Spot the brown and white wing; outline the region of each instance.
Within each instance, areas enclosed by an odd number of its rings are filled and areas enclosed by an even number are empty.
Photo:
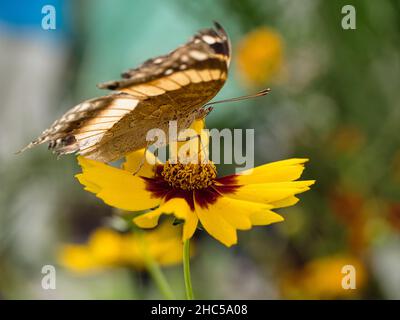
[[[217,23],[215,23],[215,29],[205,29],[200,31],[196,34],[186,43],[168,54],[148,60],[138,67],[127,71],[121,75],[124,79],[97,84],[99,88],[104,89],[116,90],[142,97],[154,96],[164,94],[165,92],[177,90],[192,83],[205,83],[209,82],[211,86],[216,87],[215,95],[221,88],[226,79],[229,65],[231,52],[229,39],[223,28]],[[214,81],[222,82],[221,86],[215,86]]]
[[[57,120],[36,139],[20,151],[21,152],[34,146],[45,143],[49,143],[49,149],[60,155],[78,152],[80,153],[97,145],[105,136],[110,128],[111,128],[127,114],[134,110],[141,99],[124,93],[116,93],[105,96],[85,101],[74,107],[64,114],[61,118]]]
[[[179,120],[182,124],[182,128],[187,127],[196,112],[219,92],[226,80],[230,58],[230,44],[226,33],[219,24],[215,24],[215,29],[205,29],[200,31],[185,44],[166,55],[148,60],[137,68],[129,70],[122,74],[123,79],[100,84],[99,87],[119,91],[116,93],[86,101],[71,109],[25,148],[21,151],[42,143],[49,142],[49,148],[58,154],[78,153],[106,163],[120,158],[130,152],[146,146],[146,133],[148,129],[165,127],[169,120]]]
[[[114,90],[134,96],[141,101],[135,109],[116,123],[102,139],[97,147],[80,153],[90,158],[106,162],[115,160],[122,157],[127,153],[147,146],[146,133],[150,130],[156,128],[167,130],[166,124],[172,120],[177,120],[179,129],[187,128],[205,104],[218,93],[226,81],[230,57],[230,46],[228,37],[222,27],[216,24],[214,29],[205,29],[200,31],[185,44],[168,54],[147,61],[137,68],[128,71],[123,74],[124,79],[105,83],[98,85],[100,88]]]

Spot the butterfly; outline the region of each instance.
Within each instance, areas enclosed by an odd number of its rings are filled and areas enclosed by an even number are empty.
[[[26,147],[22,151],[47,142],[50,150],[59,155],[75,153],[94,160],[109,162],[120,159],[130,152],[147,147],[146,133],[153,128],[158,128],[168,133],[168,125],[170,121],[177,121],[178,130],[187,129],[195,119],[204,115],[204,105],[218,93],[226,81],[231,54],[231,45],[227,34],[220,24],[214,22],[214,27],[198,31],[188,42],[169,53],[146,61],[136,68],[128,70],[121,75],[122,79],[98,84],[99,88],[114,91],[107,95],[82,102],[68,111]]]

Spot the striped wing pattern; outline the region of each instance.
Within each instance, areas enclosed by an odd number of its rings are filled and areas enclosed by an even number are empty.
[[[70,110],[57,120],[36,139],[21,151],[46,142],[51,150],[60,155],[72,153],[77,153],[98,161],[108,162],[116,160],[130,152],[147,146],[146,134],[150,129],[159,128],[167,132],[169,120],[177,120],[179,129],[187,128],[196,117],[203,114],[202,106],[215,96],[222,87],[227,77],[228,68],[230,59],[230,45],[227,35],[221,26],[216,23],[214,29],[205,29],[200,31],[186,43],[168,54],[148,60],[138,67],[124,72],[121,80],[111,81],[99,84],[98,88],[113,90],[111,94],[85,101]]]

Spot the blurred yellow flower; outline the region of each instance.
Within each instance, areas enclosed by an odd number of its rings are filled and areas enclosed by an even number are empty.
[[[103,228],[96,229],[90,236],[87,244],[67,244],[61,247],[59,254],[59,261],[65,267],[75,272],[90,272],[112,267],[125,266],[137,269],[143,269],[146,264],[146,255],[159,264],[165,266],[177,264],[181,263],[182,257],[182,243],[180,239],[179,232],[180,228],[169,223],[165,223],[156,229],[148,232],[140,232],[120,233],[111,229]]]
[[[156,226],[161,214],[173,214],[179,219],[184,220],[183,231],[183,241],[191,238],[196,230],[199,221],[208,233],[228,247],[237,243],[237,230],[248,230],[253,226],[270,224],[283,221],[281,216],[272,211],[272,209],[294,205],[299,199],[294,195],[307,191],[315,180],[293,181],[300,177],[304,169],[304,164],[308,159],[292,159],[275,162],[236,174],[217,179],[217,170],[211,161],[196,163],[186,163],[178,162],[173,164],[168,161],[163,165],[151,152],[146,152],[146,159],[150,160],[134,175],[141,159],[145,158],[143,149],[132,153],[126,157],[126,161],[121,169],[99,162],[79,157],[78,161],[84,171],[77,175],[78,180],[84,185],[86,190],[94,193],[107,204],[128,211],[136,211],[154,209],[135,218],[134,223],[143,228],[152,228]],[[193,127],[199,129],[203,128],[204,120],[197,120]],[[200,141],[194,142],[198,137],[189,142],[203,146]]]
[[[269,82],[273,78],[277,76],[281,70],[283,65],[283,42],[281,36],[273,29],[266,27],[262,27],[252,31],[246,35],[244,37],[240,42],[237,49],[237,66],[240,73],[247,81],[253,84],[263,85]]]
[[[282,294],[284,298],[293,299],[325,299],[348,298],[357,296],[362,288],[366,284],[367,278],[366,269],[362,261],[353,256],[341,255],[334,255],[313,260],[304,266],[302,269],[290,272],[283,276],[281,284]],[[355,279],[356,289],[344,289],[342,286],[342,281],[346,274],[342,272],[342,268],[347,265],[352,265],[355,269]]]

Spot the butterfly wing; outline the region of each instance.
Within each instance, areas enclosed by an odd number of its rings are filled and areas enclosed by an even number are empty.
[[[124,116],[136,108],[141,100],[126,93],[116,93],[105,96],[85,101],[74,107],[57,120],[36,139],[20,151],[21,152],[34,146],[44,143],[49,143],[49,148],[58,154],[81,153],[97,144],[104,136],[110,128]]]
[[[124,79],[98,84],[98,88],[122,91],[134,94],[154,96],[169,91],[176,90],[189,83],[194,83],[207,82],[211,80],[225,80],[229,65],[231,52],[229,39],[224,29],[217,23],[215,23],[215,29],[205,29],[200,31],[196,34],[186,43],[168,54],[148,60],[135,69],[131,69],[121,74]],[[162,88],[157,88],[160,84]]]
[[[207,29],[199,31],[190,41],[168,54],[147,61],[137,68],[129,70],[122,74],[123,79],[99,84],[100,88],[119,91],[116,93],[86,101],[71,109],[23,150],[45,142],[49,142],[49,148],[58,154],[78,153],[92,159],[107,162],[121,158],[129,152],[142,148],[147,145],[146,134],[150,129],[159,128],[167,133],[169,121],[174,120],[178,121],[178,129],[187,128],[198,115],[203,105],[215,96],[222,87],[226,79],[230,57],[230,46],[228,37],[220,25],[216,24],[215,29]]]

